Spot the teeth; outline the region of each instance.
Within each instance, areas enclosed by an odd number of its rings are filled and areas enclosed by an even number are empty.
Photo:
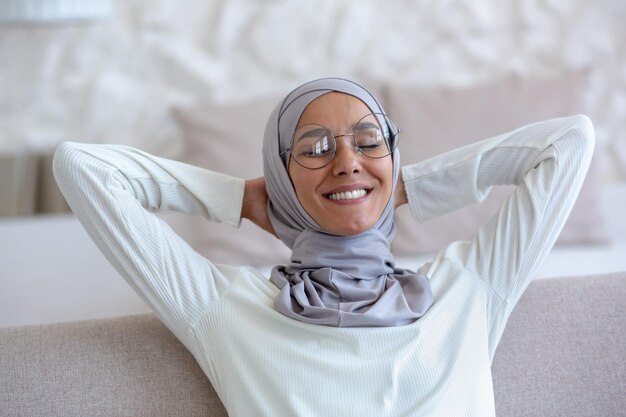
[[[341,192],[335,193],[328,195],[328,198],[332,200],[348,200],[360,198],[366,195],[367,193],[365,189],[359,189],[357,190],[349,191],[345,192]]]

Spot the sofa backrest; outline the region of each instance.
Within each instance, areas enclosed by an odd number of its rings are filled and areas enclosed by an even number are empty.
[[[59,416],[164,415],[171,416],[227,416],[221,402],[192,356],[153,314],[50,325],[0,329],[0,416]],[[502,416],[619,416],[626,408],[626,326],[624,320],[626,309],[626,273],[598,276],[533,280],[510,318],[492,365],[497,415]]]

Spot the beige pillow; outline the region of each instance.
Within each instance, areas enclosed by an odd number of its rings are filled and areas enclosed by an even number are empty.
[[[183,132],[185,147],[183,161],[215,171],[246,179],[263,176],[261,150],[266,120],[273,109],[279,103],[280,97],[270,97],[240,104],[217,105],[205,104],[174,109],[174,116]],[[284,263],[289,259],[290,251],[280,240],[263,231],[247,220],[243,220],[240,229],[224,224],[211,222],[198,218],[168,214],[166,219],[195,249],[216,263],[257,266]]]
[[[446,151],[511,130],[521,125],[550,118],[585,112],[586,75],[581,73],[554,80],[521,79],[511,78],[472,88],[460,89],[435,88],[431,89],[413,87],[391,86],[387,93],[389,99],[386,110],[403,130],[400,145],[402,165],[415,163]],[[392,246],[394,253],[402,255],[436,251],[452,241],[472,239],[479,227],[497,211],[504,197],[512,191],[513,187],[496,187],[484,202],[445,215],[421,224],[416,224],[407,206],[399,207],[396,216],[398,234]],[[598,177],[593,162],[590,171],[577,201],[557,243],[598,243],[608,241],[608,236],[603,226],[598,191]]]

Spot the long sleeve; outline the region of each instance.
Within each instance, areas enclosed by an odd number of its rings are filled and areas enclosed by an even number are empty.
[[[244,182],[238,179],[174,161],[159,158],[129,147],[116,145],[93,145],[64,142],[56,151],[53,164],[54,174],[61,190],[75,214],[98,247],[116,269],[153,309],[170,329],[191,349],[193,326],[207,310],[214,306],[230,283],[227,266],[216,266],[195,251],[153,212],[169,210],[176,210],[192,215],[201,215],[212,221],[222,221],[235,226],[239,225]]]
[[[575,201],[589,166],[595,141],[593,128],[588,116],[578,115],[531,124],[512,131],[403,168],[404,181],[411,210],[417,221],[421,222],[468,205],[482,201],[493,185],[510,184],[516,185],[515,191],[504,200],[497,214],[479,229],[476,237],[469,242],[454,242],[445,252],[486,285],[491,293],[486,302],[486,310],[490,331],[491,355],[498,342],[509,314],[558,236]]]

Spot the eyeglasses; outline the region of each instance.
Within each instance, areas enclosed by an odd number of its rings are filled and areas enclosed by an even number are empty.
[[[330,129],[318,124],[307,124],[297,129],[292,137],[291,147],[281,153],[281,157],[289,152],[294,160],[300,165],[309,169],[319,169],[329,164],[335,156],[337,148],[337,137],[352,136],[355,151],[361,153],[367,157],[376,159],[385,157],[391,154],[398,145],[399,135],[401,131],[391,119],[382,113],[371,113],[363,117],[354,125],[352,133],[340,135],[334,135]]]

